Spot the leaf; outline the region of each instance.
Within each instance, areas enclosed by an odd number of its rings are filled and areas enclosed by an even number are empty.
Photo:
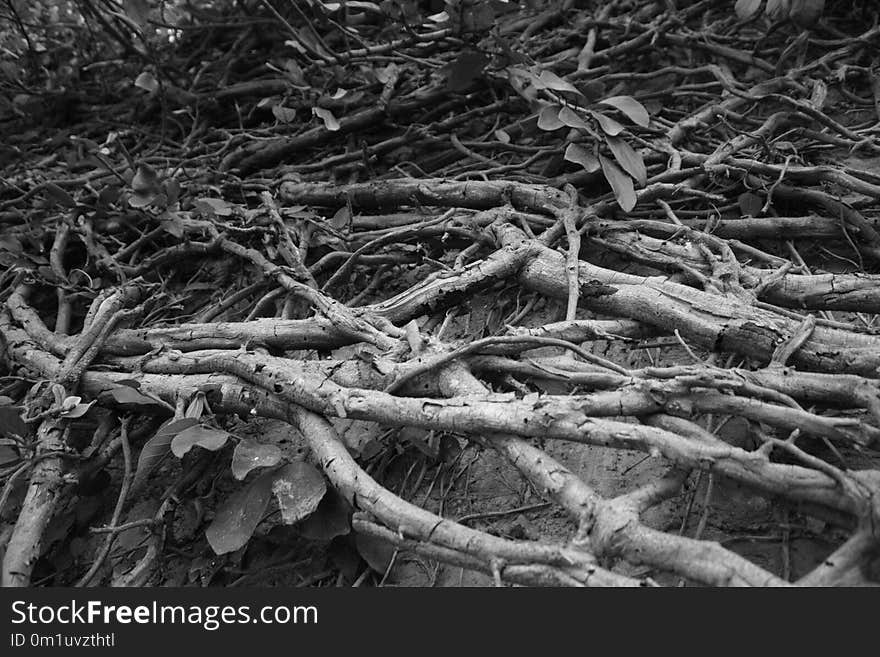
[[[69,193],[56,184],[49,182],[50,183],[45,183],[44,188],[51,200],[58,204],[71,208],[76,207],[77,203]]]
[[[558,118],[564,125],[589,132],[590,128],[589,126],[575,111],[568,107],[563,107],[558,114]]]
[[[164,408],[164,404],[155,398],[145,395],[134,388],[126,385],[119,385],[117,381],[117,385],[108,391],[116,403],[124,405],[158,406]]]
[[[561,78],[553,72],[544,70],[538,78],[540,85],[536,84],[537,88],[548,88],[555,91],[566,92],[570,92],[578,95],[582,95],[580,91],[571,83]]]
[[[149,19],[150,6],[147,0],[124,0],[123,5],[124,11],[126,15],[142,28],[146,27]]]
[[[17,449],[10,445],[0,445],[0,467],[16,462],[20,460],[20,455]]]
[[[816,109],[821,111],[824,108],[827,98],[828,91],[827,86],[822,80],[814,80],[813,86],[809,103]]]
[[[624,126],[615,120],[599,112],[589,112],[597,121],[603,131],[609,136],[613,137],[618,135],[625,129]]]
[[[62,412],[72,410],[76,406],[82,401],[81,397],[72,395],[65,398],[61,404],[61,408]]]
[[[355,539],[356,548],[358,552],[371,569],[380,574],[384,574],[388,569],[395,552],[394,546],[387,542],[372,536],[361,534],[356,534]]]
[[[164,181],[163,186],[168,205],[173,205],[179,198],[181,187],[179,182],[173,178],[169,178]]]
[[[614,96],[600,101],[600,104],[609,105],[616,108],[628,117],[633,122],[643,127],[648,127],[650,124],[650,116],[647,110],[640,102],[629,96]]]
[[[207,404],[205,394],[203,391],[198,391],[188,405],[184,413],[184,418],[193,418],[198,419],[203,415]]]
[[[591,152],[579,144],[572,143],[568,145],[564,155],[565,160],[581,165],[587,172],[594,173],[600,169],[600,164],[598,158]]]
[[[296,119],[297,113],[295,109],[287,108],[279,104],[272,105],[272,112],[276,119],[284,123],[291,123]]]
[[[396,75],[398,75],[399,67],[393,62],[384,67],[375,69],[376,79],[383,85],[387,84],[393,80]]]
[[[129,197],[129,205],[134,208],[143,208],[153,203],[157,199],[157,194],[152,192],[134,192]]]
[[[370,441],[378,440],[384,433],[381,426],[376,423],[361,420],[357,420],[338,418],[328,418],[337,434],[339,438],[353,454],[363,456],[363,450]]]
[[[332,218],[330,218],[329,223],[334,229],[341,231],[347,230],[351,222],[351,212],[347,204],[335,212]]]
[[[351,518],[352,510],[346,499],[333,488],[329,488],[318,505],[317,509],[300,523],[298,527],[299,531],[303,537],[316,541],[329,541],[338,536],[350,534],[351,528]]]
[[[295,85],[302,86],[308,86],[302,69],[296,61],[292,59],[287,59],[284,63],[284,69],[289,78]]]
[[[194,202],[195,208],[201,213],[206,215],[229,216],[233,213],[232,205],[221,199],[215,198],[200,198]]]
[[[471,5],[468,17],[467,25],[473,30],[478,32],[490,29],[495,24],[495,13],[491,3],[487,2],[476,2]]]
[[[416,427],[404,427],[398,431],[398,441],[408,443],[415,447],[421,453],[433,461],[436,461],[439,455],[439,439],[435,432]]]
[[[240,441],[236,446],[233,454],[231,468],[234,477],[239,480],[244,480],[248,473],[257,468],[264,467],[272,467],[281,462],[282,453],[278,446],[273,444],[263,444],[251,439]]]
[[[611,187],[617,201],[620,206],[625,212],[629,212],[635,207],[637,200],[632,179],[617,166],[614,162],[599,154],[599,159],[602,170]]]
[[[246,544],[265,515],[272,495],[272,487],[275,473],[269,472],[258,477],[228,498],[219,508],[213,520],[206,530],[206,537],[212,549],[219,555],[238,550]]]
[[[174,436],[171,442],[171,451],[176,457],[181,458],[194,446],[198,446],[211,451],[216,451],[222,448],[226,443],[231,435],[228,432],[218,429],[197,425],[185,429]]]
[[[134,80],[134,85],[149,92],[154,92],[159,88],[159,84],[156,78],[150,72],[143,72]]]
[[[121,192],[121,187],[114,185],[107,185],[101,189],[98,198],[98,203],[100,207],[108,208],[119,199]]]
[[[9,406],[2,406],[0,409],[0,433],[9,435],[13,434],[22,437],[26,436],[28,433],[27,425],[21,417],[15,407]]]
[[[757,12],[760,7],[762,0],[737,0],[735,7],[735,11],[738,17],[744,20],[749,18]]]
[[[745,192],[738,197],[738,202],[741,213],[744,216],[749,216],[758,217],[763,210],[764,202],[758,195],[750,192]]]
[[[146,442],[139,456],[132,485],[134,487],[147,477],[163,458],[169,454],[171,441],[178,433],[186,429],[197,425],[198,421],[193,418],[185,418],[176,420],[172,419],[160,426],[155,435]]]
[[[618,138],[608,137],[606,141],[615,158],[623,169],[639,182],[640,186],[644,187],[647,183],[647,174],[644,162],[641,154],[634,150],[625,140]]]
[[[803,28],[809,28],[815,25],[821,17],[823,13],[825,4],[825,0],[791,0],[791,4],[789,12],[789,17],[794,23]]]
[[[179,238],[182,237],[185,231],[185,226],[183,221],[178,213],[165,213],[162,217],[161,224],[162,228],[167,232],[172,235]]]
[[[565,125],[559,118],[560,107],[557,105],[548,105],[543,107],[539,114],[537,124],[541,130],[550,131],[557,130]]]
[[[272,490],[278,502],[284,524],[293,524],[308,516],[317,508],[327,489],[323,475],[313,465],[300,461],[296,461],[285,466],[275,473],[275,478],[272,485]]]
[[[75,419],[81,417],[87,413],[90,408],[94,405],[95,401],[92,401],[85,404],[79,403],[67,410],[61,413],[62,416],[69,419]]]
[[[444,70],[446,77],[446,86],[449,91],[458,92],[462,91],[470,87],[474,80],[482,75],[483,71],[490,60],[485,54],[471,50],[467,50],[459,54],[457,58],[449,65]]]
[[[131,182],[131,186],[134,191],[140,193],[148,193],[156,190],[158,179],[158,173],[147,163],[140,164]]]
[[[537,92],[533,84],[528,84],[536,79],[526,71],[516,67],[508,67],[507,70],[509,82],[514,91],[530,103],[536,98]]]
[[[789,6],[789,0],[768,0],[764,11],[767,16],[774,20],[781,20],[785,18],[788,12]]]
[[[327,130],[332,131],[337,131],[340,129],[340,125],[338,121],[331,111],[320,107],[314,107],[312,110],[314,115],[318,116],[324,123]]]

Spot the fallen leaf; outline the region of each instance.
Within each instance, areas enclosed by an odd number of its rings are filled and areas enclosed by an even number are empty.
[[[313,107],[312,112],[322,120],[327,130],[332,131],[337,131],[340,129],[340,125],[338,121],[331,111],[320,107]]]
[[[315,510],[326,492],[327,488],[323,475],[313,465],[300,461],[295,461],[276,471],[272,486],[272,490],[278,502],[284,524],[293,524],[305,518]]]
[[[275,473],[269,472],[258,477],[225,500],[217,511],[213,520],[206,530],[206,537],[211,548],[219,555],[235,551],[246,545],[258,525],[265,515],[272,495],[272,486]]]
[[[149,92],[154,92],[159,88],[159,84],[156,78],[150,72],[143,72],[134,80],[134,85]]]
[[[282,453],[279,447],[273,444],[263,444],[251,439],[240,441],[236,446],[233,454],[231,468],[234,477],[239,480],[244,480],[248,473],[257,468],[266,467],[272,467],[280,463],[282,459]]]
[[[197,425],[185,429],[174,436],[171,442],[171,450],[173,454],[181,459],[192,447],[197,446],[212,451],[216,451],[222,448],[226,443],[231,435],[228,432],[218,429]]]

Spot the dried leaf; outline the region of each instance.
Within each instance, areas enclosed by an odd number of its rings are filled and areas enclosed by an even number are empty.
[[[184,413],[184,418],[193,418],[198,419],[203,415],[207,405],[205,394],[203,391],[198,391],[188,405]]]
[[[813,86],[809,103],[816,109],[821,111],[824,108],[828,92],[827,85],[821,80],[814,80]]]
[[[320,107],[314,107],[312,110],[314,114],[322,120],[327,130],[332,131],[337,131],[340,129],[340,125],[338,121],[331,111]]]
[[[272,486],[272,490],[278,502],[284,524],[293,524],[308,516],[317,508],[327,489],[323,476],[313,465],[300,461],[296,461],[285,466],[276,472]]]

